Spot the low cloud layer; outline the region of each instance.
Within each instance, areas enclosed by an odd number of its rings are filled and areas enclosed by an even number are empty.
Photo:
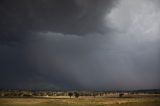
[[[0,22],[0,26],[4,26],[0,30],[0,73],[0,88],[36,88],[40,89],[43,88],[66,89],[91,89],[95,90],[114,89],[140,89],[159,88],[160,86],[159,82],[160,66],[160,38],[159,34],[160,24],[160,10],[158,1],[140,0],[129,1],[127,0],[100,0],[102,1],[94,0],[72,0],[68,1],[64,0],[59,1],[57,0],[52,0],[45,1],[41,0],[37,1],[27,1],[14,0],[16,1],[3,0],[0,4],[0,11],[3,15]]]

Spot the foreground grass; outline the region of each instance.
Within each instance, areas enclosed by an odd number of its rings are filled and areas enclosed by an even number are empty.
[[[122,98],[118,98],[100,97],[95,97],[97,98],[89,97],[82,97],[78,99],[74,98],[70,99],[66,97],[62,97],[60,98],[0,98],[0,106],[160,106],[160,97],[138,97]]]

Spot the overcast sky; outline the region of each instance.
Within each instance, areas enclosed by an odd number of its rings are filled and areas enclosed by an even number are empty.
[[[159,0],[1,0],[0,3],[0,88],[24,88],[47,89],[61,89],[100,90],[129,89],[156,89],[160,88],[160,4]]]

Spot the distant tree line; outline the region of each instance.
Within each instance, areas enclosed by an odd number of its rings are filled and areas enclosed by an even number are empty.
[[[120,96],[118,97],[122,97],[126,95],[124,94],[128,94],[132,95],[141,93],[148,94],[160,94],[160,90],[145,90],[129,91],[60,91],[44,90],[0,90],[0,97],[42,97],[47,96],[45,97],[52,96],[67,96],[71,98],[73,97],[75,98],[79,98],[79,96],[91,96],[95,98],[95,97],[100,96],[105,96],[110,94],[114,94]]]

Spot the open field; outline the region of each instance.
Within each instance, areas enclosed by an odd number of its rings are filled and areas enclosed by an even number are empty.
[[[71,99],[68,97],[64,96],[56,98],[55,97],[51,97],[35,98],[0,98],[0,106],[160,106],[160,95],[139,95],[135,96],[125,97],[120,98],[116,97],[95,97],[97,98],[92,97],[88,97],[72,98]]]

